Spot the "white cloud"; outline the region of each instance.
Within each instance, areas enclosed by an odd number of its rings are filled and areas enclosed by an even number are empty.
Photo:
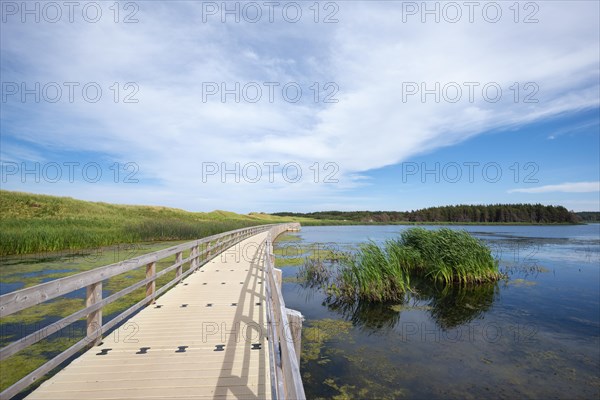
[[[512,189],[507,192],[510,193],[545,193],[554,192],[577,193],[600,193],[600,180],[595,182],[568,182],[560,184],[539,186],[540,187],[524,188]]]
[[[14,127],[1,133],[50,148],[101,153],[117,160],[137,162],[142,173],[157,182],[155,188],[175,205],[191,208],[235,208],[235,203],[261,204],[266,189],[274,202],[295,196],[301,201],[345,202],[344,191],[360,183],[361,172],[397,163],[424,152],[457,143],[488,130],[518,125],[598,105],[598,2],[545,2],[540,5],[539,24],[514,24],[509,9],[500,23],[490,24],[477,17],[475,23],[420,23],[418,15],[402,24],[402,2],[342,2],[336,24],[314,24],[309,9],[299,24],[286,23],[276,13],[276,23],[221,23],[218,15],[203,24],[200,5],[190,2],[163,4],[144,1],[137,24],[116,24],[105,18],[99,24],[41,24],[2,23],[2,81],[53,82],[98,82],[104,90],[103,100],[92,105],[80,100],[73,103],[3,105],[2,120]],[[264,180],[250,187],[239,184],[219,185],[215,194],[204,195],[215,188],[201,181],[198,172],[205,161],[233,163],[255,161],[300,162],[306,175],[314,162],[335,162],[339,167],[340,185],[274,185]],[[304,89],[302,101],[293,105],[283,100],[279,88],[274,102],[236,103],[231,95],[224,104],[215,96],[209,103],[202,101],[203,82],[247,83],[252,82],[300,82]],[[461,102],[421,102],[416,95],[403,102],[402,93],[404,82],[449,83],[480,82],[475,101],[469,102],[465,87]],[[136,82],[140,87],[137,104],[113,103],[109,87],[115,82]],[[312,82],[334,82],[339,86],[338,103],[313,103]],[[497,82],[504,91],[498,103],[485,102],[479,89],[487,82]],[[526,81],[538,85],[537,103],[522,103]],[[147,192],[127,191],[131,202],[147,202]],[[510,86],[520,82],[520,100],[515,104]]]

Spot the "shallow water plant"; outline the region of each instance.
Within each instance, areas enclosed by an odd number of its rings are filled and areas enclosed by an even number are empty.
[[[360,246],[356,254],[352,257],[347,257],[339,270],[336,282],[327,289],[333,297],[346,301],[362,300],[373,301],[398,301],[403,299],[404,295],[409,289],[409,274],[407,273],[405,260],[398,259],[398,253],[393,250],[388,241],[382,248],[372,241]],[[407,251],[406,261],[413,256],[412,252]]]
[[[498,271],[498,262],[492,255],[491,251],[484,243],[465,231],[445,228],[437,230],[426,230],[422,228],[413,228],[403,232],[399,240],[394,242],[393,247],[414,249],[419,254],[420,260],[416,263],[409,263],[412,272],[422,275],[437,282],[450,283],[479,283],[496,281],[504,276]]]
[[[446,284],[456,283],[461,284],[491,282],[499,279],[503,276],[498,270],[498,262],[493,257],[490,250],[485,244],[464,231],[458,231],[445,228],[437,230],[428,230],[421,228],[412,228],[403,232],[398,239],[388,240],[381,246],[372,241],[361,245],[353,256],[346,258],[334,283],[328,287],[328,293],[336,301],[340,300],[350,302],[361,300],[380,302],[402,301],[406,293],[411,291],[410,277],[421,277],[428,281],[438,282]]]
[[[326,284],[329,280],[331,276],[331,271],[325,264],[322,260],[313,258],[306,258],[303,265],[299,269],[297,275],[300,281],[307,286],[312,287],[318,286]]]

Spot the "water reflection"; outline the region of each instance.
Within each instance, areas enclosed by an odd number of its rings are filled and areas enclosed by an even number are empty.
[[[430,314],[440,328],[448,330],[470,322],[475,319],[482,318],[484,313],[491,309],[494,302],[498,297],[499,293],[499,288],[497,282],[474,285],[447,285],[442,288],[431,285],[427,285],[423,284],[416,286],[422,295],[428,297],[431,308]]]
[[[483,317],[484,313],[491,309],[492,305],[499,295],[499,286],[497,282],[484,284],[466,286],[456,285],[442,285],[434,286],[425,282],[414,282],[414,293],[407,295],[406,301],[401,304],[387,303],[375,303],[360,301],[348,303],[327,299],[326,304],[329,310],[337,312],[346,320],[351,321],[353,325],[368,330],[378,331],[392,329],[399,323],[402,311],[413,310],[427,311],[439,327],[445,330],[452,329]]]
[[[394,308],[394,304],[363,302],[365,301],[358,301],[352,304],[339,301],[328,301],[326,304],[329,310],[337,312],[345,319],[351,322],[355,326],[371,331],[375,331],[388,330],[393,328],[400,322],[400,312]]]

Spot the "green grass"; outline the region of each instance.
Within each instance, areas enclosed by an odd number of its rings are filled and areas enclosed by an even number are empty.
[[[422,228],[412,228],[403,232],[400,238],[386,241],[381,247],[372,241],[360,246],[354,257],[348,257],[339,270],[337,278],[327,289],[329,294],[337,300],[352,302],[356,300],[379,302],[402,301],[406,293],[411,291],[411,277],[419,277],[431,282],[446,284],[473,284],[496,281],[503,276],[498,270],[498,262],[493,257],[489,248],[483,243],[465,231],[458,231],[445,228],[437,230],[426,230]]]
[[[372,242],[361,245],[354,257],[348,257],[339,271],[336,281],[329,286],[328,291],[337,299],[348,302],[352,302],[357,299],[376,302],[389,301],[399,301],[409,289],[410,280],[403,260],[398,258],[390,240],[381,247]],[[408,253],[405,259],[409,259]]]
[[[303,218],[288,218],[259,213],[244,215],[224,211],[202,212],[188,212],[183,210],[163,207],[122,205],[83,201],[70,198],[7,191],[1,190],[0,195],[0,256],[6,255],[23,254],[90,248],[123,243],[135,243],[144,241],[191,240],[235,229],[257,225],[295,221],[301,222]]]

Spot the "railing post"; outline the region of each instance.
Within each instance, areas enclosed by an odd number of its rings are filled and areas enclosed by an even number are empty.
[[[101,331],[102,325],[102,308],[87,315],[87,338],[93,339],[91,343],[95,345],[100,344],[102,337]],[[86,287],[86,307],[89,307],[102,300],[102,281],[98,281],[98,282],[91,284]]]
[[[156,262],[152,262],[146,265],[146,279],[153,278],[156,272]],[[152,281],[147,283],[146,286],[146,297],[149,297],[154,295],[156,288],[156,282],[157,281],[153,280]],[[154,300],[153,298],[149,300],[148,304],[151,304]]]
[[[176,270],[176,278],[178,278],[182,275],[183,271],[183,265],[179,265]],[[181,263],[181,262],[183,259],[183,252],[177,252],[176,255],[176,263]]]
[[[197,246],[192,247],[190,255],[191,258],[190,263],[190,268],[191,270],[195,270],[198,266],[199,264],[198,260],[199,250],[199,246],[195,245]]]
[[[298,311],[286,308],[286,312],[289,326],[289,331],[293,342],[298,364],[300,364],[301,352],[302,323],[304,319],[303,315]]]
[[[278,287],[276,288],[279,290],[281,290],[282,284],[282,271],[281,269],[273,268],[273,273],[275,280],[276,283]]]

